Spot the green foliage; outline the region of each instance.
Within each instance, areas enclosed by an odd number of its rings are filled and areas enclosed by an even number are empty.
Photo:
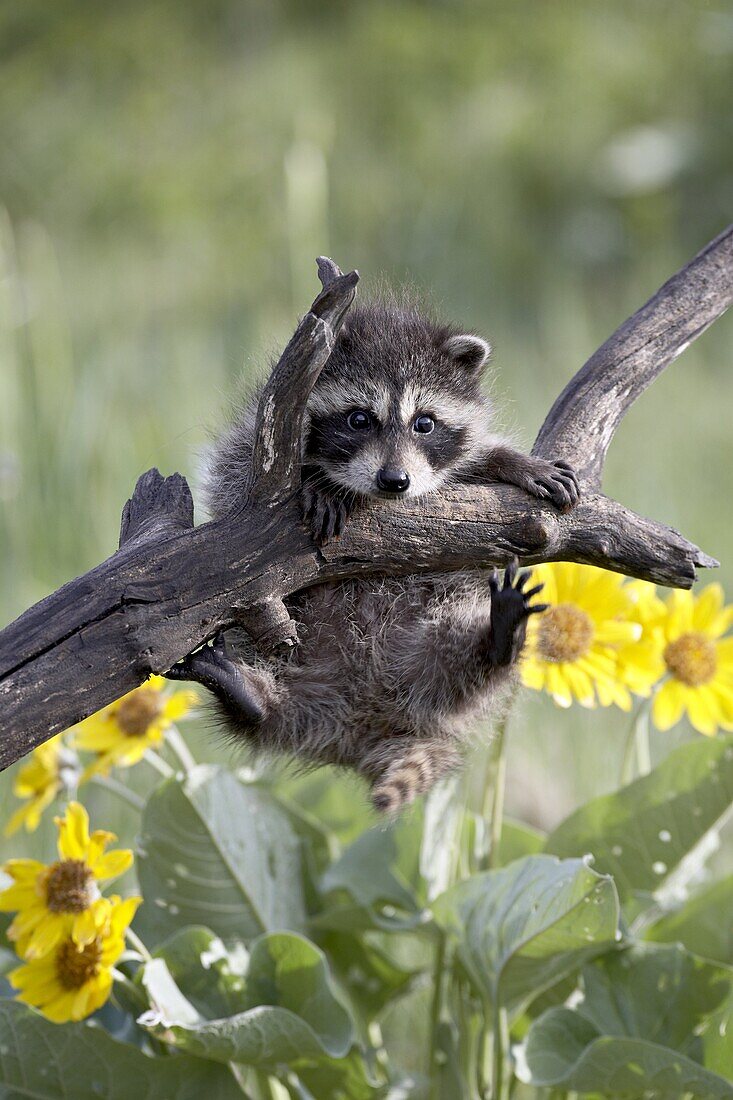
[[[152,1059],[135,1047],[117,1041],[100,1029],[81,1024],[54,1025],[20,1003],[0,1002],[0,1079],[3,1097],[33,1097],[39,1100],[128,1100],[199,1100],[204,1095],[210,1100],[242,1100],[242,1091],[231,1071],[225,1066],[213,1065],[192,1057]]]
[[[329,903],[315,919],[315,927],[347,930],[375,928],[387,931],[414,928],[423,920],[420,894],[424,900],[425,886],[419,875],[421,829],[419,817],[413,814],[388,827],[378,826],[365,832],[353,842],[323,876],[321,888]]]
[[[179,1049],[214,1061],[272,1067],[316,1060],[324,1055],[336,1059],[343,1058],[351,1048],[354,1036],[349,1015],[333,993],[324,956],[313,944],[295,934],[275,933],[258,938],[252,946],[247,974],[239,996],[239,1011],[220,1019],[202,1017],[185,998],[186,989],[179,989],[162,959],[154,959],[144,967],[143,979],[154,1008],[140,1020],[155,1036]]]
[[[526,857],[501,870],[476,875],[452,888],[433,904],[434,919],[457,941],[457,955],[481,997],[491,1005],[515,1010],[580,966],[589,957],[614,943],[618,922],[618,901],[612,879],[595,873],[581,859],[560,860],[544,855]]]
[[[154,944],[175,929],[204,922],[222,938],[251,939],[265,931],[284,928],[303,929],[305,918],[300,842],[287,816],[266,790],[241,783],[224,769],[200,766],[182,783],[173,780],[163,783],[148,801],[143,815],[138,860],[140,884],[146,904],[141,918],[146,937]]]
[[[677,749],[649,775],[637,780],[618,792],[595,799],[576,811],[548,837],[546,851],[562,856],[584,853],[592,855],[597,870],[613,875],[621,900],[638,902],[660,888],[680,864],[727,813],[733,801],[733,739],[722,737],[714,740],[702,739]]]
[[[138,869],[145,901],[135,921],[136,933],[156,948],[151,958],[139,950],[120,962],[115,998],[90,1024],[50,1024],[30,1008],[0,1000],[0,1094],[64,1098],[138,1095],[174,1096],[250,1097],[269,1100],[276,1081],[295,1100],[482,1100],[511,1081],[544,1097],[548,1089],[605,1097],[733,1098],[733,972],[730,968],[730,878],[705,886],[668,912],[659,912],[665,894],[653,894],[646,866],[664,844],[681,890],[680,866],[700,871],[699,840],[733,803],[728,791],[729,742],[703,741],[679,750],[647,777],[582,808],[546,839],[520,822],[508,823],[493,870],[486,869],[485,824],[453,780],[393,824],[364,828],[354,836],[335,790],[298,780],[274,790],[218,768],[203,765],[158,783],[142,812]],[[403,1065],[395,1052],[405,1031],[426,1049],[421,1065]],[[619,892],[625,900],[627,919],[620,924]]]
[[[651,1092],[661,1097],[733,1097],[733,1083],[702,1067],[703,1063],[716,1067],[717,1058],[705,1058],[704,1028],[713,1013],[730,997],[731,973],[707,963],[674,946],[636,946],[608,955],[582,971],[583,1001],[574,1009],[563,1007],[549,1009],[531,1026],[525,1049],[529,1078],[535,1084],[619,1097]]]
[[[730,875],[702,890],[677,909],[666,914],[645,931],[645,939],[660,942],[679,942],[689,950],[703,957],[733,966],[733,876]]]

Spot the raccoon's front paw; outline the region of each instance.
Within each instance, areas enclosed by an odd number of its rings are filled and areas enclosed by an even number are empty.
[[[303,519],[317,545],[324,546],[333,539],[341,535],[351,510],[345,495],[318,488],[306,482],[301,489],[301,506]]]
[[[580,497],[580,489],[576,473],[570,465],[561,460],[551,461],[536,459],[533,463],[533,468],[524,487],[533,495],[541,499],[547,499],[562,512],[566,512],[575,507]]]
[[[523,643],[527,617],[545,611],[549,605],[529,602],[542,591],[544,584],[538,584],[526,590],[526,586],[532,575],[530,569],[518,574],[518,561],[515,556],[506,568],[503,586],[500,587],[498,572],[495,568],[489,577],[489,586],[491,594],[490,635],[490,652],[493,663],[500,665],[508,665],[515,659]]]

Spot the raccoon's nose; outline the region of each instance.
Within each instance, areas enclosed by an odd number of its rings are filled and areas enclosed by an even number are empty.
[[[376,479],[378,488],[386,492],[397,493],[402,493],[408,489],[410,482],[409,476],[406,472],[392,469],[385,468],[378,471]]]

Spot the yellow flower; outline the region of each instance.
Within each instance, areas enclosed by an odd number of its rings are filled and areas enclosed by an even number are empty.
[[[146,683],[82,722],[71,735],[70,741],[77,749],[95,752],[96,758],[83,774],[85,778],[96,773],[107,774],[112,766],[129,767],[139,762],[148,748],[155,746],[163,740],[165,731],[171,724],[187,714],[198,698],[194,691],[188,690],[171,693],[166,691],[167,681],[161,676],[152,676]]]
[[[661,625],[664,643],[663,656],[668,678],[659,689],[654,699],[652,711],[654,724],[661,730],[668,730],[686,713],[693,727],[701,733],[711,736],[721,727],[726,730],[733,730],[733,637],[722,637],[733,623],[733,605],[724,608],[724,595],[720,584],[714,583],[705,587],[697,598],[688,591],[672,591],[666,602],[666,613]]]
[[[17,1000],[37,1008],[50,1020],[59,1023],[84,1019],[106,1002],[109,996],[113,979],[111,969],[125,949],[125,931],[132,920],[141,899],[135,896],[122,901],[117,897],[112,897],[104,924],[95,935],[80,947],[70,935],[66,935],[55,944],[54,949],[42,957],[29,961],[9,973],[8,978],[14,989],[19,990]]]
[[[655,585],[641,580],[634,580],[624,586],[624,591],[632,599],[632,606],[627,614],[629,621],[640,624],[642,635],[637,639],[618,649],[619,676],[635,694],[646,697],[650,695],[653,687],[666,672],[663,658],[664,640],[662,625],[666,613],[665,604],[657,594]]]
[[[89,835],[87,812],[81,804],[72,801],[67,808],[65,817],[54,819],[59,829],[58,846],[59,860],[48,866],[36,860],[16,859],[5,862],[3,869],[14,882],[0,894],[0,911],[18,911],[8,930],[8,938],[16,942],[18,954],[29,959],[41,957],[54,950],[62,940],[67,938],[81,948],[92,942],[109,918],[111,902],[100,894],[98,882],[121,876],[133,863],[133,852],[126,849],[118,849],[105,853],[104,848],[116,837],[112,833],[99,830]]]
[[[619,666],[618,655],[620,648],[639,640],[643,627],[630,619],[634,603],[624,589],[622,576],[601,569],[569,563],[552,563],[533,567],[533,582],[545,584],[540,600],[551,605],[543,614],[529,617],[527,633],[527,643],[522,664],[522,678],[525,685],[536,690],[546,690],[558,705],[568,708],[574,700],[587,707],[616,705],[627,711],[631,706],[629,687]]]
[[[18,808],[6,824],[4,831],[6,836],[11,836],[23,825],[29,833],[37,829],[44,811],[62,791],[74,789],[79,784],[80,770],[77,756],[64,745],[61,733],[38,747],[32,753],[28,762],[19,770],[13,785],[13,793],[19,798],[26,800],[26,804]]]

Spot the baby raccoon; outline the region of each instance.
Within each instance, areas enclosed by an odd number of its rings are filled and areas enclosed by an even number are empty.
[[[346,765],[367,779],[375,808],[394,813],[459,765],[466,736],[478,718],[501,705],[524,640],[527,617],[546,606],[529,603],[542,586],[527,589],[528,573],[517,574],[516,562],[507,568],[502,586],[495,570],[352,580],[309,588],[285,601],[299,626],[300,644],[289,660],[268,660],[259,655],[243,631],[227,631],[231,650],[220,637],[170,670],[174,678],[197,680],[214,691],[227,727],[255,750],[288,754],[301,763]],[[303,437],[303,515],[315,541],[322,545],[341,533],[351,512],[374,498],[396,500],[439,492],[446,485],[473,481],[510,483],[567,511],[579,496],[576,474],[565,464],[522,455],[491,431],[492,408],[479,383],[491,349],[484,340],[432,322],[412,307],[384,302],[353,308],[309,399]],[[206,475],[207,503],[216,518],[240,502],[249,485],[257,398],[215,446]]]

